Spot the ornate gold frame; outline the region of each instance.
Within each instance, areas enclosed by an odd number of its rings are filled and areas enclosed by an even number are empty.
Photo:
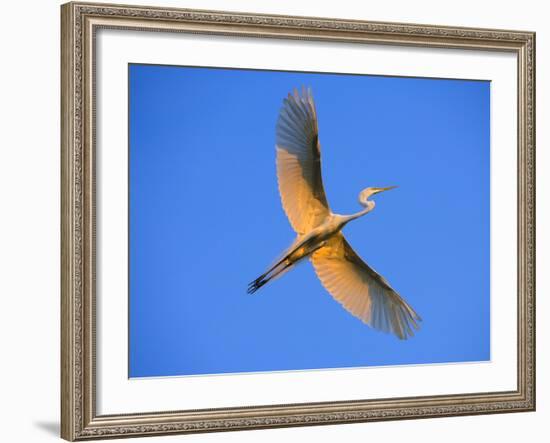
[[[100,4],[68,3],[61,7],[62,144],[61,207],[62,268],[61,327],[61,436],[68,440],[199,432],[342,423],[522,411],[533,411],[535,407],[535,34],[531,32],[494,30],[297,17]],[[98,416],[95,410],[94,324],[95,259],[94,82],[94,34],[100,28],[178,32],[366,43],[507,51],[517,54],[518,66],[518,377],[516,391],[375,400],[333,402],[120,415]]]

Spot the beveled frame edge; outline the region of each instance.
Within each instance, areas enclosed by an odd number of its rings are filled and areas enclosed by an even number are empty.
[[[530,32],[303,17],[71,2],[61,6],[61,299],[61,436],[70,441],[100,438],[250,429],[495,413],[535,410],[535,33]],[[100,27],[296,39],[511,51],[518,56],[518,387],[516,391],[405,398],[266,406],[103,416],[95,414],[95,370],[94,363],[95,309],[94,302],[95,262],[94,103],[93,43],[95,30]]]

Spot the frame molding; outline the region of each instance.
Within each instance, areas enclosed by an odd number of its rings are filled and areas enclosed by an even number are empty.
[[[70,441],[102,438],[281,427],[527,411],[535,411],[535,34],[531,32],[372,22],[349,20],[133,6],[98,4],[73,2],[62,5],[61,16],[61,343],[61,436]],[[266,406],[97,416],[95,405],[95,121],[95,96],[94,49],[95,31],[100,28],[110,28],[162,32],[179,32],[272,38],[296,39],[506,51],[517,54],[518,60],[518,382],[516,391],[471,394]]]

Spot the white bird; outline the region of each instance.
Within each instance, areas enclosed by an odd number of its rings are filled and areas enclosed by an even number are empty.
[[[359,193],[359,202],[365,209],[351,215],[340,215],[332,212],[326,198],[321,175],[321,156],[316,109],[311,90],[303,90],[300,95],[296,89],[284,99],[276,127],[276,160],[278,183],[283,208],[297,236],[294,242],[268,270],[248,285],[248,292],[253,293],[271,280],[283,274],[305,258],[309,258],[322,285],[344,308],[374,329],[392,333],[404,340],[419,328],[420,317],[397,293],[386,280],[360,258],[348,243],[341,231],[346,224],[372,211],[376,203],[368,199],[373,195],[396,187],[375,188],[369,187]]]

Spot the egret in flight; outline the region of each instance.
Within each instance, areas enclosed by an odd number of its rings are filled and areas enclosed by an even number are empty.
[[[352,314],[373,328],[394,334],[402,340],[413,335],[413,330],[419,328],[420,317],[383,277],[362,260],[349,244],[341,231],[346,224],[365,215],[374,209],[376,203],[368,198],[396,187],[369,187],[359,193],[359,202],[365,209],[350,215],[340,215],[332,212],[327,201],[321,175],[321,154],[318,136],[318,125],[315,105],[311,91],[304,88],[300,94],[296,89],[285,98],[276,125],[276,161],[279,192],[284,210],[297,236],[294,242],[268,270],[249,284],[248,292],[253,293],[273,279],[283,274],[305,258],[309,258],[319,279],[328,292]]]

